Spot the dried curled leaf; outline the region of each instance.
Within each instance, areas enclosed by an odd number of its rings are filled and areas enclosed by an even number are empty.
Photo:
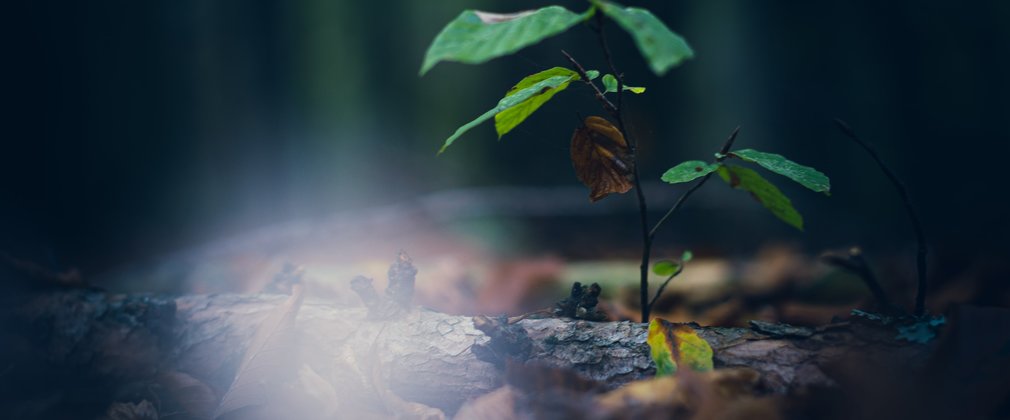
[[[680,366],[685,366],[694,371],[709,371],[713,369],[713,351],[709,344],[695,332],[693,328],[685,324],[677,324],[658,318],[654,318],[649,325],[647,341],[651,350],[651,355],[657,367],[657,376],[663,376],[675,374]]]
[[[634,162],[627,143],[623,135],[615,126],[605,119],[597,116],[591,116],[586,118],[582,126],[575,130],[571,143],[571,158],[577,176],[581,182],[590,188],[590,200],[595,202],[612,193],[624,193],[630,190],[633,185],[631,180],[634,169]]]
[[[294,376],[296,372],[292,357],[294,349],[294,332],[295,320],[304,297],[304,286],[296,283],[292,288],[292,294],[286,301],[273,310],[260,326],[250,343],[244,355],[231,385],[223,397],[214,414],[214,418],[246,408],[268,404],[271,396],[287,376]]]

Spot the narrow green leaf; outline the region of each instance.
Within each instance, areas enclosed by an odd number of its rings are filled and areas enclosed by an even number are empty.
[[[531,97],[540,93],[545,89],[552,90],[571,81],[571,76],[553,76],[546,79],[519,90],[507,96],[500,100],[497,106],[489,110],[470,122],[460,127],[445,141],[438,154],[443,152],[460,136],[474,127],[484,122],[498,114],[525,101]]]
[[[662,175],[661,180],[670,184],[689,182],[709,174],[719,168],[722,165],[718,163],[709,163],[697,160],[683,162],[668,170]]]
[[[725,165],[717,170],[718,175],[733,188],[745,190],[777,217],[786,223],[802,231],[803,227],[803,218],[794,207],[791,202],[776,186],[772,184],[755,171],[745,167]]]
[[[830,182],[828,177],[824,174],[811,167],[801,165],[790,160],[781,155],[762,152],[751,149],[744,149],[731,152],[730,154],[744,160],[758,164],[768,170],[787,177],[809,189],[818,192],[830,193]]]
[[[602,81],[605,88],[605,93],[610,93],[617,92],[618,81],[615,76],[611,74],[607,74],[603,77]],[[639,94],[644,93],[646,89],[645,87],[633,87],[624,85],[623,88],[624,91],[631,91],[632,93]]]
[[[639,50],[646,59],[654,73],[661,76],[671,68],[694,56],[693,51],[684,39],[670,30],[667,26],[648,10],[632,7],[624,7],[612,2],[601,0],[591,0],[605,14],[616,22],[633,37]]]
[[[499,138],[513,129],[554,96],[558,92],[567,88],[572,80],[581,79],[575,71],[561,67],[555,67],[550,69],[525,77],[507,92],[506,98],[547,79],[553,77],[566,77],[568,81],[565,81],[554,88],[546,87],[523,101],[510,108],[506,109],[495,115],[495,127]]]
[[[583,14],[577,14],[559,6],[549,6],[540,9],[508,14],[497,14],[473,10],[466,10],[441,30],[427,50],[420,72],[422,76],[440,61],[453,61],[471,64],[479,64],[498,57],[514,53],[525,47],[535,44],[546,38],[556,35],[591,16],[594,12],[593,7]]]
[[[672,261],[664,260],[655,263],[653,267],[653,273],[659,276],[666,277],[673,275],[677,273],[681,270],[682,264]]]

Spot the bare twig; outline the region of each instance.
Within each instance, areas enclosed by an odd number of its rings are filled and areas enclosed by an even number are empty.
[[[862,147],[874,160],[889,179],[897,190],[913,227],[918,244],[917,257],[917,271],[918,283],[914,314],[921,317],[925,310],[925,299],[927,291],[926,260],[928,250],[925,235],[918,217],[912,204],[905,186],[892,170],[885,164],[871,145],[859,138],[848,124],[836,117],[835,122],[841,132]]]
[[[568,53],[562,49],[562,53],[576,68],[576,70],[583,82],[590,86],[594,90],[596,99],[601,102],[602,107],[615,118],[619,120],[619,110],[610,100],[606,98],[604,94],[589,77],[583,66],[578,62]]]
[[[862,250],[858,247],[853,247],[846,253],[839,253],[831,252],[823,254],[820,258],[825,262],[849,271],[860,277],[874,295],[880,309],[890,311],[893,307],[886,293],[881,286],[870,266],[862,254]]]

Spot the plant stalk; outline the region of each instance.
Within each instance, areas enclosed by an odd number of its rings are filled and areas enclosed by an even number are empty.
[[[883,161],[872,146],[858,137],[848,124],[836,117],[835,122],[841,132],[858,144],[866,151],[890,180],[898,192],[911,223],[917,240],[917,275],[918,281],[914,312],[915,316],[922,316],[925,311],[925,300],[927,291],[926,262],[928,250],[926,239],[920,222],[904,184],[897,176]]]

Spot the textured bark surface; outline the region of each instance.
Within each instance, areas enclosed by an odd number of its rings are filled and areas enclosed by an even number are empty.
[[[30,349],[31,357],[54,370],[73,373],[80,381],[99,379],[110,385],[107,396],[114,399],[118,385],[147,380],[164,372],[183,372],[205,383],[220,397],[230,383],[251,337],[270,311],[286,299],[281,295],[122,296],[108,295],[97,292],[75,291],[41,295],[22,304],[7,325],[30,325],[32,330],[46,332],[23,338],[19,348]],[[495,347],[487,335],[474,327],[472,318],[417,310],[390,321],[367,320],[365,308],[347,308],[309,299],[302,306],[296,320],[297,354],[290,355],[331,384],[343,407],[384,403],[375,388],[380,383],[404,400],[452,411],[467,400],[502,386],[502,369],[475,349]],[[806,386],[832,386],[831,366],[855,350],[865,357],[905,364],[921,364],[933,348],[895,340],[894,331],[860,324],[841,323],[813,329],[756,323],[750,328],[696,327],[714,349],[716,367],[746,366],[759,371],[764,389],[778,394]],[[527,361],[568,368],[613,387],[654,374],[646,343],[646,325],[627,322],[600,322],[547,318],[518,321],[532,342]],[[37,373],[20,371],[22,365],[12,365],[5,374],[9,379]],[[38,369],[38,364],[26,363],[24,369]]]

